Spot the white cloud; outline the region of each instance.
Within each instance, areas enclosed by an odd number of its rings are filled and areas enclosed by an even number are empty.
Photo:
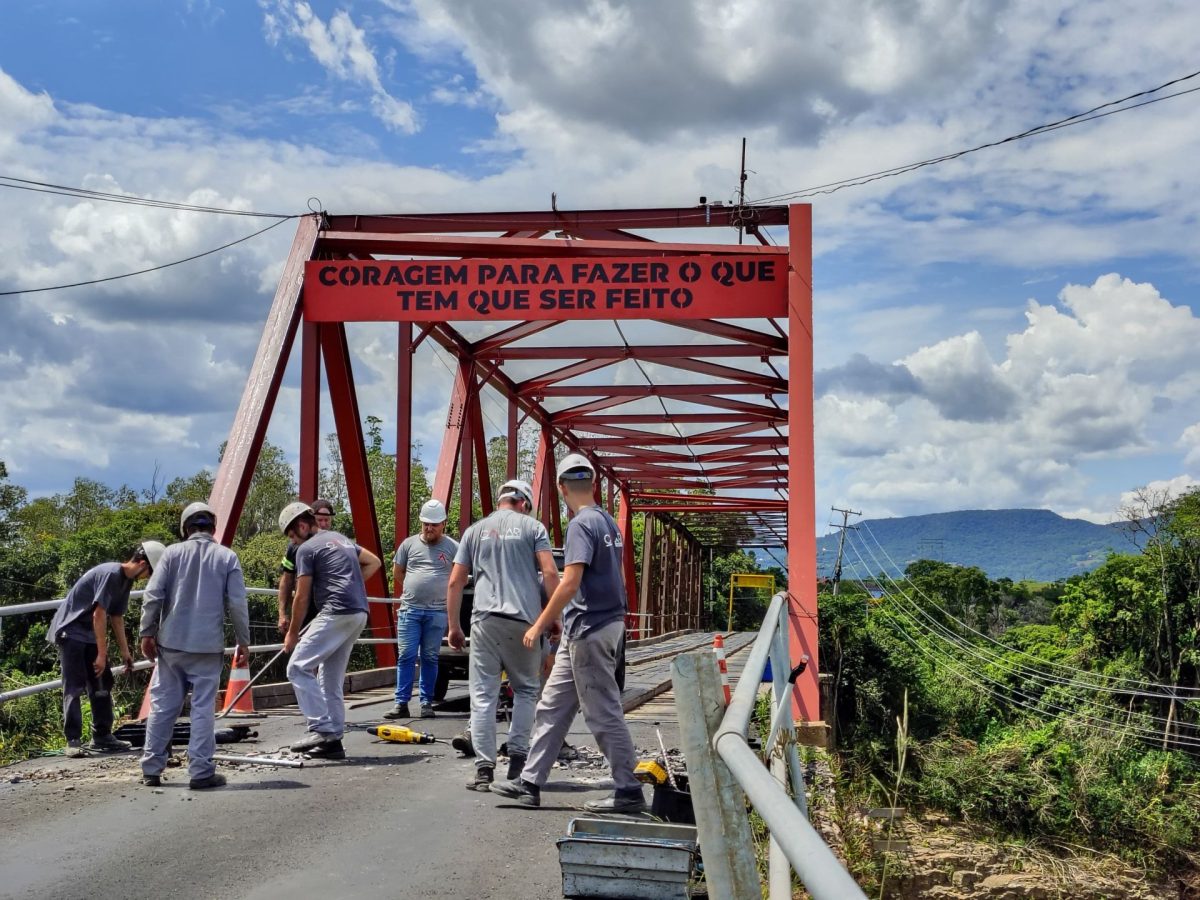
[[[331,74],[339,79],[364,86],[371,92],[370,106],[376,117],[390,129],[412,135],[419,129],[418,117],[412,104],[395,97],[384,88],[377,59],[367,41],[365,31],[356,25],[348,12],[339,9],[326,22],[315,14],[310,5],[302,0],[261,0],[264,10],[264,31],[270,44],[278,44],[285,38],[294,38],[303,42],[315,60]]]

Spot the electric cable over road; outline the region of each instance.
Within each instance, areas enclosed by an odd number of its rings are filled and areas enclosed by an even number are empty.
[[[208,250],[185,258],[143,269],[111,276],[71,283],[15,290],[0,291],[0,297],[60,290],[110,282],[166,269],[209,256],[250,240],[261,235],[298,216],[291,216],[286,218],[282,218],[263,228],[250,234]]]
[[[1085,111],[1051,122],[1042,124],[1010,136],[939,156],[837,181],[754,199],[750,205],[764,205],[794,200],[824,194],[831,194],[849,187],[860,186],[960,158],[974,153],[1120,113],[1199,91],[1200,87],[1194,87],[1135,103],[1129,101],[1149,96],[1172,86],[1200,77],[1200,70],[1188,74],[1115,100],[1108,101]]]

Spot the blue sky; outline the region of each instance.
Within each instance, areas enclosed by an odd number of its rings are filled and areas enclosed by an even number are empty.
[[[0,37],[0,175],[247,209],[300,212],[311,195],[335,212],[545,208],[554,190],[562,207],[681,206],[733,195],[741,136],[749,137],[750,197],[772,195],[972,146],[1189,73],[1200,60],[1200,10],[1185,2],[993,0],[968,5],[942,0],[904,4],[683,0],[646,4],[618,0],[438,3],[434,0],[69,2],[9,3]],[[1199,198],[1192,181],[1200,134],[1199,93],[815,200],[818,501],[890,516],[959,508],[1044,507],[1105,522],[1138,485],[1177,491],[1200,475],[1200,318],[1196,317]],[[14,479],[39,494],[64,489],[76,473],[145,488],[157,463],[168,478],[210,465],[230,423],[291,233],[287,225],[216,258],[114,285],[4,299],[0,308],[0,453]],[[6,290],[94,278],[190,255],[254,230],[258,221],[145,210],[0,189],[0,284]],[[391,423],[394,353],[387,331],[362,325],[351,332],[364,408]],[[446,388],[440,361],[427,353],[417,361],[440,379],[418,397],[415,430],[431,462],[443,427]],[[270,437],[294,453],[296,398],[293,372],[280,401]]]

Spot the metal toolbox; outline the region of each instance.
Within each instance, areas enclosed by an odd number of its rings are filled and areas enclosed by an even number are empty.
[[[567,836],[557,841],[565,898],[631,898],[637,900],[660,900],[689,897],[688,886],[698,849],[696,828],[691,826],[611,819],[576,818],[570,821]]]

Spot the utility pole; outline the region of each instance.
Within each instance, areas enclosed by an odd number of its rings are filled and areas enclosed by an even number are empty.
[[[744,230],[743,225],[744,217],[743,213],[745,201],[745,184],[747,180],[746,161],[746,154],[747,140],[744,136],[742,142],[739,187],[738,214],[738,243],[740,246],[743,242],[743,234]]]
[[[839,543],[834,572],[834,581],[833,592],[834,596],[838,596],[841,577],[844,545],[847,530],[852,529],[857,530],[857,526],[848,526],[849,515],[862,516],[861,512],[831,506],[832,511],[842,513],[843,521],[841,525],[830,523],[832,527],[836,527],[840,529]]]

